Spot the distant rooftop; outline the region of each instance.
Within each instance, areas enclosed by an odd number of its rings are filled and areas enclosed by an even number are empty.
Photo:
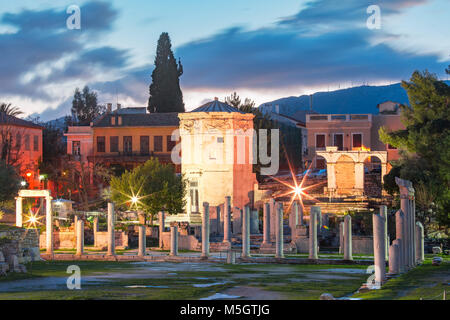
[[[146,114],[147,112],[147,108],[145,107],[126,107],[128,108],[123,108],[117,109],[112,113],[116,114]]]
[[[207,103],[191,111],[192,112],[224,112],[233,113],[231,112],[244,113],[237,109],[223,102],[218,101],[218,98],[215,98],[215,100]]]
[[[42,129],[43,129],[43,127],[34,123],[30,121],[25,120],[12,116],[8,115],[4,112],[0,112],[0,125],[13,125],[31,128]]]
[[[122,114],[113,112],[113,113],[105,115],[94,122],[93,127],[138,127],[151,126],[155,127],[162,126],[178,126],[179,122],[178,113],[128,113]],[[111,120],[112,117],[116,118],[113,123]]]

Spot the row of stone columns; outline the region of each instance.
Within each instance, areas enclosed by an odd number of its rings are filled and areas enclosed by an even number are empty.
[[[421,223],[415,221],[415,191],[410,181],[401,179],[396,177],[395,179],[400,191],[400,210],[397,211],[395,216],[396,220],[396,239],[389,249],[393,256],[389,256],[389,272],[393,274],[405,272],[414,267],[424,260],[423,233],[423,227]]]

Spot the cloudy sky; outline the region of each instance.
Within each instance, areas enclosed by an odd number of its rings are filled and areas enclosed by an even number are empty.
[[[250,97],[258,104],[282,97],[363,84],[386,84],[407,79],[415,69],[428,69],[445,79],[444,70],[450,63],[450,0],[340,0],[176,0],[78,1],[0,0],[0,100],[13,103],[29,114],[38,112],[45,121],[69,113],[74,88],[87,85],[99,92],[99,103],[118,102],[125,106],[146,106],[157,40],[161,32],[169,32],[176,57],[180,57],[184,67],[181,83],[187,111],[216,96],[222,98],[235,90],[243,97]],[[66,8],[77,4],[81,10],[81,29],[68,29],[66,23],[69,15]],[[381,29],[369,29],[366,22],[371,15],[366,9],[374,4],[379,6],[381,15]]]

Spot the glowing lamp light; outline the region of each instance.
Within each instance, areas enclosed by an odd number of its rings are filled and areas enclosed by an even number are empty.
[[[21,186],[24,186],[22,187],[26,186],[27,182],[26,181],[22,181],[20,182]]]
[[[136,204],[138,201],[139,200],[138,197],[134,196],[131,198],[131,200],[132,204]]]
[[[39,220],[43,218],[43,216],[38,217],[38,213],[33,213],[30,208],[30,212],[28,216],[25,217],[29,218],[25,221],[25,224],[27,224],[27,228],[30,229],[35,229],[39,223],[40,225],[41,223]]]
[[[32,175],[32,173],[31,172],[27,172],[26,175],[27,177],[31,177]]]
[[[300,196],[302,194],[303,188],[299,187],[301,186],[297,186],[295,187],[294,188],[294,193],[298,196]]]

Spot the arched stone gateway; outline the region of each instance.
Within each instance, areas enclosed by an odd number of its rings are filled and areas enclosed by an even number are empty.
[[[23,198],[45,198],[46,220],[46,243],[47,253],[53,254],[53,222],[51,202],[52,198],[49,190],[25,190],[23,189],[19,191],[18,197],[16,197],[16,227],[23,227],[23,221],[22,202]]]
[[[387,151],[369,151],[365,150],[355,151],[338,151],[336,147],[326,147],[326,151],[316,151],[316,155],[325,158],[327,165],[327,190],[330,195],[348,194],[357,195],[364,195],[364,161],[370,157],[377,157],[381,163],[381,179],[383,183],[383,176],[387,173]]]

